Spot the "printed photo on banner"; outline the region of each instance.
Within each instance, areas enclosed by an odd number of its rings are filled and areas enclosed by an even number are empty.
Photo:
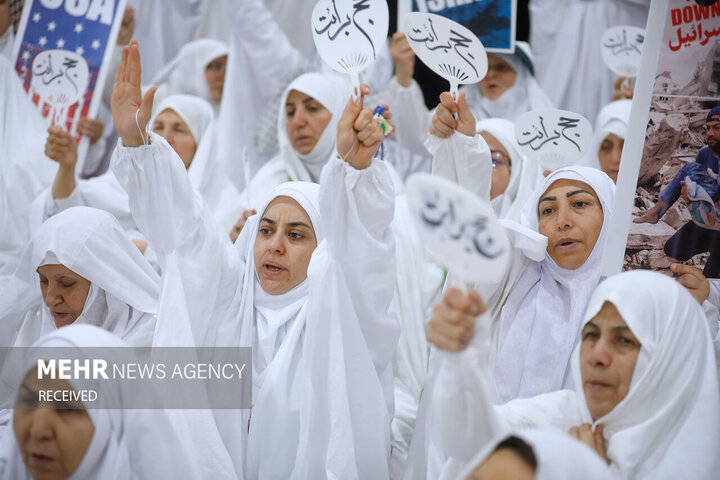
[[[79,118],[96,116],[104,81],[108,74],[106,65],[113,50],[125,5],[125,0],[89,0],[85,1],[61,0],[26,0],[12,57],[14,67],[22,82],[23,87],[49,124],[63,127],[80,139],[77,129]],[[80,155],[86,147],[86,138],[80,146]]]
[[[451,0],[398,0],[398,18],[400,23],[407,13],[418,12],[437,14],[459,23],[475,33],[487,51],[493,53],[515,53],[515,38],[517,7],[517,0],[474,0],[462,2]],[[405,30],[404,26],[400,24],[398,30]]]
[[[669,272],[670,263],[676,261],[688,263],[702,269],[707,278],[720,278],[720,189],[718,161],[720,152],[720,2],[707,7],[684,0],[669,0],[651,96],[649,115],[641,161],[624,261],[624,269],[646,268]]]

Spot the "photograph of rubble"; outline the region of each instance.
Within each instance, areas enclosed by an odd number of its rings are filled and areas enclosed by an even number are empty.
[[[720,278],[720,189],[718,161],[720,150],[720,38],[714,37],[716,31],[707,28],[720,26],[720,19],[714,18],[697,25],[678,8],[668,18],[659,55],[633,209],[633,221],[629,230],[624,261],[624,270],[643,268],[670,273],[670,263],[677,261],[701,268],[707,278]]]

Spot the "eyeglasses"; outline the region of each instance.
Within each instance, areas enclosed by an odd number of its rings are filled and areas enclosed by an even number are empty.
[[[506,163],[509,167],[511,163],[511,160],[509,156],[503,152],[499,150],[491,150],[491,158],[493,169],[498,168]]]

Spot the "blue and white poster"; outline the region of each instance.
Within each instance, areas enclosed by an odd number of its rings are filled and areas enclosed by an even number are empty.
[[[407,13],[414,12],[421,12],[437,14],[450,19],[461,24],[476,34],[487,51],[493,53],[514,53],[517,9],[517,0],[398,0],[398,21],[401,23]],[[404,31],[403,25],[399,24],[398,31]]]
[[[80,118],[96,115],[105,78],[108,74],[107,64],[115,44],[123,14],[126,0],[26,0],[12,57],[14,66],[28,95],[50,124],[62,127],[80,139],[77,133],[77,123]],[[87,147],[81,143],[80,155]]]

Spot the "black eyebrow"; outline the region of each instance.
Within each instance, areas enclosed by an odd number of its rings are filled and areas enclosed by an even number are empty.
[[[599,329],[599,326],[595,324],[591,321],[588,321],[583,328],[584,329],[589,326],[594,328]]]
[[[312,227],[307,224],[303,222],[298,222],[289,222],[285,225],[287,225],[291,227],[305,227],[311,230],[312,230]]]
[[[612,327],[612,330],[615,331],[627,331],[631,333],[632,333],[632,331],[629,327],[625,326],[615,326],[617,327]]]
[[[538,204],[543,202],[544,201],[555,201],[558,199],[554,196],[549,196],[541,199],[538,203]]]
[[[583,189],[579,189],[571,192],[568,192],[565,196],[569,198],[577,194],[584,193],[588,194],[592,196],[592,193],[588,191]]]
[[[305,223],[300,221],[295,221],[297,222],[287,222],[286,225],[290,227],[305,227],[311,230],[313,230],[311,226]],[[275,226],[276,222],[276,221],[272,219],[266,217],[262,217],[260,222],[265,222]]]
[[[303,100],[302,99],[302,103],[307,103],[312,101],[316,101],[317,100],[313,97],[308,97]]]

